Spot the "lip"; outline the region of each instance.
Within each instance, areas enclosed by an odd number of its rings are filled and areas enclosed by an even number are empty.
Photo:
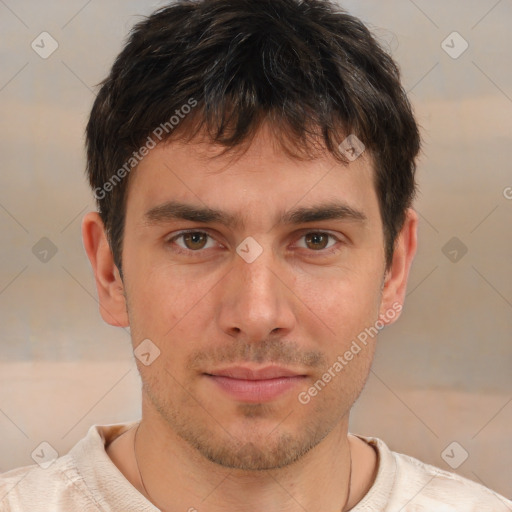
[[[258,369],[237,366],[214,371],[203,374],[218,387],[223,392],[235,400],[250,403],[259,403],[274,400],[294,387],[303,382],[306,375],[298,373],[286,368],[274,366],[270,366]]]
[[[258,369],[252,369],[247,367],[237,366],[213,371],[207,374],[210,375],[228,377],[233,379],[252,380],[262,380],[273,379],[283,377],[293,377],[301,375],[301,374],[286,368],[277,366],[269,366]]]

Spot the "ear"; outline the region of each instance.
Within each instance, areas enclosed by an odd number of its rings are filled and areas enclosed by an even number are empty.
[[[382,292],[382,297],[379,318],[386,324],[391,324],[400,316],[405,298],[406,289],[410,268],[416,252],[417,246],[417,235],[418,217],[415,211],[410,207],[406,212],[406,219],[396,241],[392,261],[390,266],[386,272]],[[394,312],[393,316],[389,315],[392,310]]]
[[[118,269],[114,262],[113,256],[106,235],[104,226],[100,216],[97,212],[88,212],[82,220],[82,234],[83,244],[94,273],[100,306],[100,313],[104,321],[112,326],[127,327],[129,323],[124,294],[124,286]]]

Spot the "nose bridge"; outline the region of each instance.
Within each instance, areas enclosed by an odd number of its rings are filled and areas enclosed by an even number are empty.
[[[224,331],[242,333],[249,339],[263,339],[276,329],[287,330],[293,326],[293,314],[286,289],[278,277],[279,273],[274,256],[270,249],[264,249],[255,259],[245,258],[243,252],[240,257],[236,256],[233,269],[229,276],[230,282],[222,299],[221,310],[221,324]]]
[[[253,299],[263,299],[272,302],[277,299],[276,294],[279,292],[275,289],[277,285],[274,268],[275,264],[273,257],[269,253],[269,249],[252,262],[240,261],[237,262],[237,268],[241,286],[245,289],[248,298]]]

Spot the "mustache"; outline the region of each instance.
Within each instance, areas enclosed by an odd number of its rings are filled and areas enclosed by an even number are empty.
[[[192,353],[188,359],[186,366],[191,371],[201,371],[208,367],[216,366],[220,363],[235,363],[239,364],[248,363],[265,363],[292,366],[298,366],[306,368],[322,368],[326,366],[326,359],[323,353],[317,350],[303,350],[299,344],[293,341],[286,341],[280,338],[270,338],[259,342],[251,342],[240,340],[234,340],[231,344],[213,347],[207,351],[203,350]]]

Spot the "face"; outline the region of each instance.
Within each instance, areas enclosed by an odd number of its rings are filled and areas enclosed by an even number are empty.
[[[147,155],[130,179],[123,246],[123,290],[134,347],[149,339],[152,359],[158,347],[160,355],[147,366],[137,361],[143,384],[144,409],[208,459],[224,466],[245,469],[266,469],[282,467],[296,461],[348,419],[349,410],[365,384],[374,352],[375,338],[370,336],[363,345],[361,334],[396,317],[396,294],[385,266],[383,227],[373,180],[372,161],[366,153],[345,167],[328,155],[306,162],[291,158],[273,146],[269,133],[262,129],[245,154],[218,157],[218,148],[203,142],[160,144]]]

